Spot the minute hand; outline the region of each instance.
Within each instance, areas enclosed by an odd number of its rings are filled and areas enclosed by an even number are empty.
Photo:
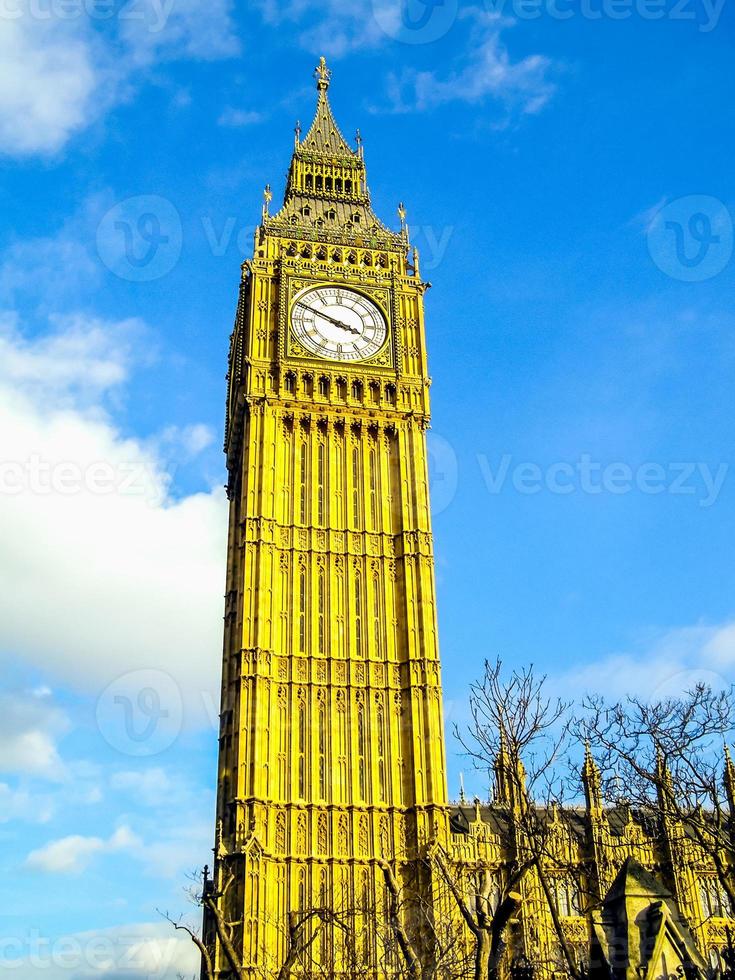
[[[302,303],[298,303],[305,309],[343,329],[357,335],[361,335],[361,331],[325,313],[308,306]]]

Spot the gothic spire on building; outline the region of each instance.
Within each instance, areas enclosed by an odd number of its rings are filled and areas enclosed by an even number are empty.
[[[725,760],[725,767],[723,781],[729,808],[731,818],[735,821],[735,766],[730,753],[729,748],[726,744],[724,748]]]
[[[392,232],[378,219],[371,206],[363,150],[362,136],[358,133],[354,150],[347,142],[335,119],[328,96],[331,72],[322,56],[315,71],[317,98],[314,118],[306,134],[302,136],[300,124],[296,126],[293,152],[286,183],[283,207],[276,215],[267,215],[266,230],[281,234],[287,226],[296,237],[313,238],[315,233],[338,233],[348,239],[384,247],[407,246],[407,236],[403,230],[399,233]]]
[[[584,763],[581,771],[581,775],[588,811],[592,814],[598,815],[602,812],[601,779],[600,771],[592,755],[589,742],[585,742],[585,754]]]

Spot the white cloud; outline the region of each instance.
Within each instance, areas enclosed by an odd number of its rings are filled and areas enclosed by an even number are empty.
[[[67,404],[70,399],[77,403],[101,396],[127,379],[133,358],[133,346],[145,330],[141,320],[131,319],[114,323],[80,315],[50,317],[51,331],[33,341],[25,338],[19,328],[19,317],[15,314],[0,314],[0,390],[8,394],[49,399],[58,407],[60,400]]]
[[[208,813],[206,819],[192,820],[193,808],[186,811],[190,817],[186,827],[179,822],[171,827],[160,839],[144,845],[137,851],[136,856],[141,862],[147,875],[169,881],[182,880],[195,869],[200,858],[205,858],[211,853],[212,841],[212,826]],[[211,800],[207,800],[210,805],[206,808],[211,812]]]
[[[154,444],[164,450],[166,455],[181,458],[192,459],[211,446],[215,440],[215,433],[210,426],[199,423],[183,427],[169,426],[154,440]]]
[[[30,852],[26,859],[26,865],[33,870],[51,874],[79,874],[87,868],[95,855],[102,853],[111,853],[119,851],[135,851],[141,843],[128,827],[123,826],[116,830],[108,840],[92,836],[72,835],[52,841],[40,848]]]
[[[176,792],[176,788],[172,783],[165,770],[159,767],[143,771],[137,770],[123,771],[113,774],[109,781],[112,789],[129,793],[139,803],[154,807],[169,803]]]
[[[471,20],[470,51],[465,66],[442,77],[437,72],[408,69],[399,74],[392,74],[389,83],[389,94],[392,100],[392,111],[399,112],[427,110],[450,102],[482,103],[492,98],[507,109],[529,114],[540,111],[554,93],[555,87],[550,77],[554,65],[550,59],[540,54],[533,54],[514,61],[501,36],[503,29],[513,23],[492,13],[470,8],[463,12],[463,17]]]
[[[45,797],[32,794],[26,790],[13,788],[6,783],[0,783],[0,824],[18,820],[25,822],[44,823],[51,819],[53,809],[49,800]]]
[[[179,977],[198,976],[200,963],[196,948],[187,935],[175,931],[169,923],[162,921],[157,923],[133,923],[110,928],[69,934],[37,944],[30,956],[20,948],[6,945],[6,964],[9,971],[26,980],[99,980],[103,977],[124,977],[128,980],[175,980]],[[190,924],[196,927],[200,925],[195,916]]]
[[[131,670],[150,668],[168,672],[184,694],[187,724],[209,722],[206,712],[217,702],[227,505],[221,488],[172,500],[166,462],[159,450],[122,434],[102,407],[105,398],[123,387],[134,365],[131,337],[144,328],[137,322],[110,323],[78,316],[56,321],[51,333],[29,341],[12,321],[0,336],[0,427],[4,434],[3,460],[0,469],[0,538],[3,548],[4,587],[0,592],[0,651],[8,657],[19,658],[77,689],[97,694],[110,682]],[[16,744],[17,751],[55,765],[50,745],[36,735]],[[192,448],[201,447],[209,435],[196,427],[188,435]]]
[[[119,16],[120,36],[125,43],[132,59],[139,64],[146,65],[165,59],[190,58],[200,60],[213,60],[235,56],[241,51],[232,17],[232,0],[168,0],[140,0],[130,7],[130,16]],[[133,6],[138,15],[133,17]]]
[[[391,40],[380,27],[370,8],[341,0],[327,0],[317,3],[312,0],[256,0],[265,25],[281,28],[285,25],[299,25],[293,33],[305,50],[340,58],[352,50],[372,48]],[[387,6],[393,4],[396,0],[387,0]]]
[[[57,781],[63,780],[66,775],[66,769],[58,753],[57,742],[69,730],[69,721],[64,713],[46,703],[44,694],[40,697],[21,693],[7,694],[0,697],[0,772],[15,773]]]
[[[663,632],[642,641],[635,652],[617,653],[560,675],[552,676],[550,682],[562,692],[576,692],[578,696],[588,693],[600,693],[609,698],[620,698],[630,693],[651,700],[679,695],[701,681],[717,689],[730,686],[735,678],[735,623],[726,623],[721,625],[684,627]]]
[[[87,125],[105,99],[102,74],[92,37],[77,24],[72,24],[53,18],[43,19],[33,15],[26,2],[10,8],[18,11],[18,17],[3,16],[0,20],[0,151],[19,155],[55,152],[76,132]]]
[[[228,107],[223,110],[218,120],[218,124],[222,126],[233,127],[243,127],[255,124],[263,120],[263,115],[257,111],[240,109]]]
[[[55,5],[32,4],[27,0],[19,0],[4,11],[0,23],[0,153],[20,156],[56,153],[76,134],[93,123],[117,102],[130,97],[135,86],[141,84],[147,70],[167,59],[213,59],[237,55],[240,46],[231,19],[232,0],[148,0],[119,6],[115,18],[96,22],[83,12],[96,6],[77,4],[78,16],[60,16],[54,13]]]

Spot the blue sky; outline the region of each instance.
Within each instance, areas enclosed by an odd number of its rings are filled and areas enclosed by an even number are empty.
[[[323,52],[333,68],[331,103],[346,135],[361,128],[375,209],[393,226],[401,199],[431,288],[426,301],[434,418],[430,437],[440,628],[448,722],[461,721],[467,688],[487,657],[538,665],[564,694],[677,691],[699,675],[720,683],[735,676],[733,389],[733,7],[703,0],[517,0],[435,4],[378,0],[364,5],[296,0],[237,7],[228,0],[136,0],[125,5],[88,0],[1,0],[0,5],[0,423],[1,427],[0,588],[0,902],[6,913],[1,947],[24,978],[173,977],[194,972],[188,945],[159,920],[156,907],[186,914],[186,873],[206,861],[211,839],[226,510],[221,440],[226,354],[241,262],[248,253],[266,181],[281,195],[297,117],[308,126],[314,106],[313,67]],[[469,792],[487,793],[481,778],[453,753],[450,792],[463,768]]]

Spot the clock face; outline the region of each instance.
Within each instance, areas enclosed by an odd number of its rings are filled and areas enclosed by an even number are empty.
[[[308,351],[321,357],[339,361],[357,361],[366,359],[376,354],[383,344],[387,334],[387,327],[385,317],[373,302],[357,292],[338,286],[320,286],[301,293],[293,302],[291,314],[292,329],[295,336]]]

